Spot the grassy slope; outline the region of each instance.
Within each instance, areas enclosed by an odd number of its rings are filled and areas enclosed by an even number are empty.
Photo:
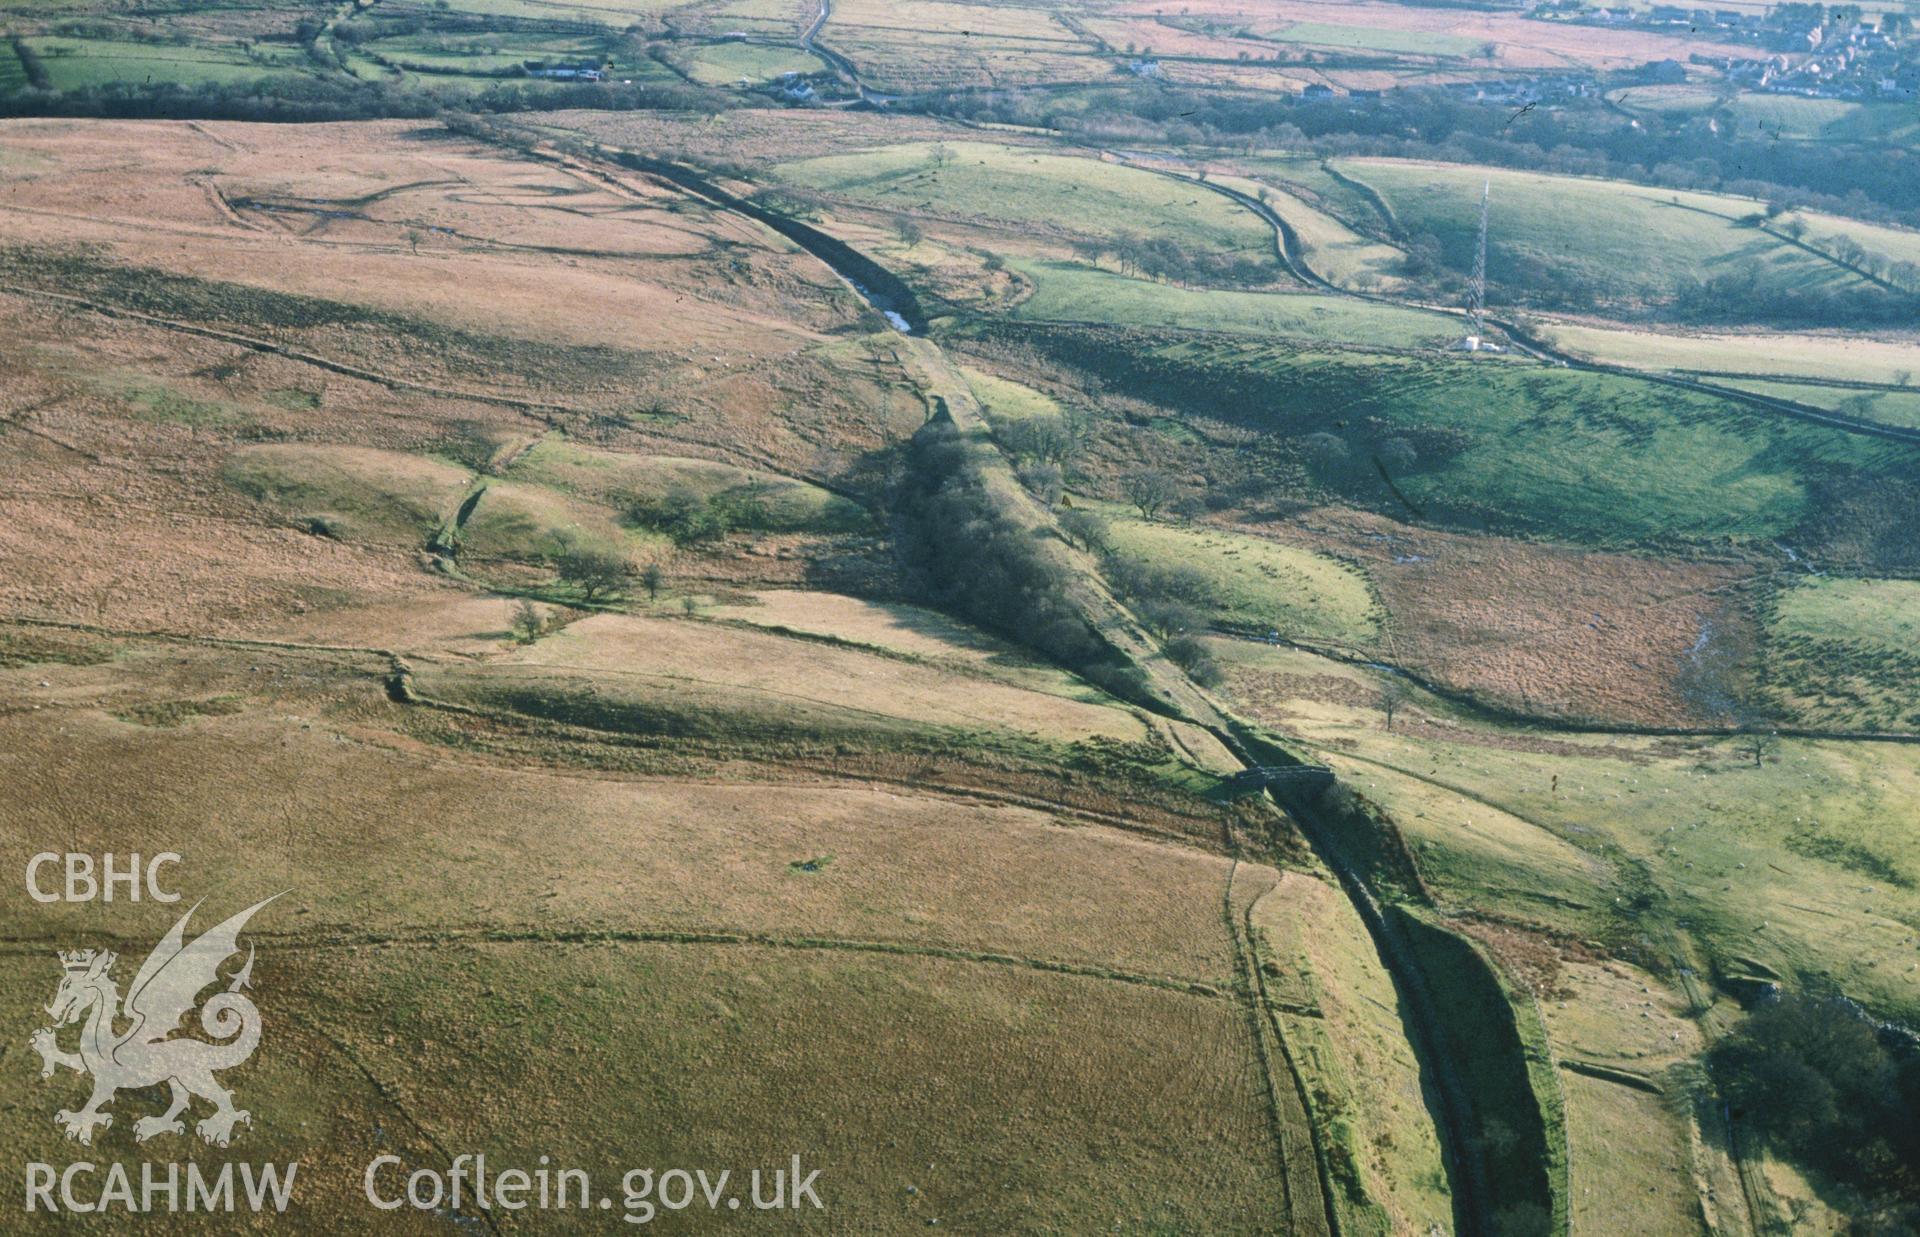
[[[1307,550],[1216,528],[1144,521],[1116,506],[1109,510],[1111,543],[1116,553],[1163,568],[1186,567],[1205,575],[1214,594],[1213,621],[1259,631],[1275,628],[1291,639],[1331,641],[1351,646],[1369,646],[1379,635],[1379,610],[1363,575],[1345,564]]]
[[[1027,148],[968,142],[944,143],[952,162],[936,167],[932,144],[914,143],[780,164],[773,170],[781,180],[883,207],[948,215],[1083,236],[1112,237],[1128,232],[1145,236],[1173,234],[1185,245],[1205,252],[1271,256],[1270,231],[1251,214],[1217,195],[1155,175],[1085,157],[1065,156]]]
[[[1876,104],[1769,94],[1741,93],[1732,100],[1726,109],[1744,129],[1752,129],[1783,140],[1888,143],[1911,146],[1920,139],[1920,127],[1911,110],[1894,103]]]
[[[332,445],[265,444],[240,448],[229,457],[223,475],[236,488],[278,507],[294,520],[326,519],[340,537],[394,545],[421,546],[454,512],[471,481],[469,472],[447,461],[401,453]]]
[[[1850,416],[1880,423],[1911,428],[1920,428],[1920,390],[1862,392],[1841,387],[1766,380],[1723,379],[1727,385],[1757,394],[1794,401],[1808,406],[1838,411]]]
[[[1836,729],[1920,731],[1920,582],[1823,577],[1804,579],[1778,592],[1771,601],[1763,676],[1770,695],[1784,714]]]
[[[265,76],[303,74],[312,66],[297,47],[264,48],[257,59],[235,47],[132,42],[62,37],[31,39],[28,44],[41,55],[54,89],[72,90],[114,82],[175,82],[184,84],[253,82]]]
[[[1218,901],[1227,860],[1095,827],[1060,830],[1045,812],[856,786],[763,786],[717,778],[595,778],[589,769],[500,768],[468,753],[456,761],[384,730],[404,719],[356,659],[131,646],[100,664],[35,664],[1,672],[7,686],[56,677],[62,690],[164,701],[239,690],[239,712],[132,725],[95,708],[9,715],[0,767],[90,779],[82,818],[64,797],[41,797],[15,814],[22,838],[53,832],[83,848],[177,846],[190,855],[248,855],[246,864],[205,863],[193,887],[222,906],[279,886],[295,890],[262,942],[256,992],[268,1014],[268,1041],[257,1059],[228,1079],[258,1116],[231,1153],[183,1147],[193,1158],[304,1158],[306,1223],[337,1231],[363,1165],[377,1148],[441,1164],[423,1129],[445,1146],[484,1147],[497,1164],[543,1152],[607,1175],[633,1165],[770,1166],[796,1151],[826,1166],[822,1231],[943,1222],[1001,1229],[1039,1214],[1061,1230],[1116,1221],[1140,1230],[1225,1231],[1284,1214],[1275,1145],[1243,1009],[1221,996],[1235,967]],[[132,958],[166,927],[173,909],[101,920],[95,907],[34,914],[30,931],[113,941]],[[43,1110],[69,1100],[67,1076],[0,1116],[11,1144],[53,1157],[62,1143]],[[1209,984],[1211,995],[1032,970],[1019,957],[1051,958]],[[10,965],[8,1015],[28,1026],[58,971],[38,953]],[[804,948],[621,939],[623,932],[707,929],[830,940]],[[249,808],[262,783],[304,787],[271,822]],[[144,1097],[126,1096],[104,1154],[122,1153]],[[999,965],[911,955],[915,948],[995,952]],[[894,954],[832,948],[831,938],[898,943]],[[368,949],[329,941],[341,932],[402,940]],[[977,681],[949,678],[956,703],[979,700]]]
[[[1310,204],[1303,197],[1259,181],[1234,176],[1215,176],[1214,181],[1261,199],[1292,228],[1300,244],[1307,268],[1329,281],[1344,287],[1374,286],[1390,287],[1398,282],[1394,275],[1404,255],[1400,249],[1362,235],[1331,214]]]
[[[1059,416],[1062,412],[1060,405],[1052,398],[1030,387],[980,370],[963,368],[963,372],[974,395],[989,418],[996,423],[1038,416]]]
[[[1102,355],[1094,363],[1128,366],[1137,388],[1168,400],[1195,400],[1194,412],[1296,435],[1372,420],[1421,444],[1445,434],[1397,484],[1432,517],[1596,543],[1777,538],[1809,519],[1810,480],[1823,467],[1842,467],[1863,475],[1892,474],[1917,464],[1914,447],[1861,438],[1622,377],[1521,364],[1442,357],[1302,350],[1268,345],[1197,341]],[[1321,482],[1363,501],[1400,510],[1363,457],[1358,464],[1325,472]]]
[[[1302,292],[1280,293],[1188,288],[1136,278],[1065,261],[1015,260],[1009,264],[1035,283],[1036,291],[1013,310],[1016,317],[1027,320],[1206,330],[1297,339],[1305,341],[1413,348],[1441,344],[1459,332],[1455,320],[1427,311]]]
[[[549,436],[515,459],[508,470],[512,478],[550,486],[618,510],[634,498],[659,498],[680,490],[707,499],[722,497],[759,503],[760,514],[752,523],[768,531],[844,532],[865,529],[871,521],[856,503],[815,486],[782,476],[697,458],[629,453],[595,448]]]
[[[1392,160],[1352,159],[1338,162],[1341,171],[1375,188],[1389,203],[1406,235],[1436,234],[1449,265],[1462,272],[1472,265],[1482,184],[1491,181],[1488,271],[1492,284],[1515,277],[1515,262],[1527,259],[1578,272],[1612,299],[1629,301],[1666,297],[1678,281],[1734,272],[1757,272],[1765,285],[1785,287],[1862,287],[1862,280],[1837,265],[1737,221],[1757,213],[1760,204],[1748,199],[1644,187],[1620,182],[1473,167]],[[1875,248],[1873,230],[1822,217],[1813,221],[1813,234],[1853,231],[1864,246]]]

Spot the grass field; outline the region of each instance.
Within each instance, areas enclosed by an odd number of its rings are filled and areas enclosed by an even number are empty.
[[[758,591],[741,600],[713,606],[704,611],[708,616],[758,627],[821,636],[1000,679],[1028,689],[1095,703],[1107,702],[1095,688],[1053,665],[1035,659],[1017,646],[997,640],[936,611],[906,604],[871,601],[831,593],[786,589]]]
[[[1369,1214],[1347,1193],[1338,1194],[1353,1231],[1370,1231],[1383,1219],[1392,1232],[1421,1232],[1451,1224],[1454,1207],[1422,1075],[1404,1035],[1402,1003],[1358,915],[1329,880],[1289,871],[1253,907],[1249,916],[1269,975],[1267,991],[1295,1059],[1321,1103],[1316,1115],[1324,1124],[1324,1137],[1340,1141],[1367,1200],[1379,1209]]]
[[[1281,190],[1256,180],[1218,176],[1213,179],[1250,196],[1259,197],[1292,228],[1300,244],[1305,263],[1312,272],[1337,285],[1350,288],[1389,288],[1398,283],[1397,271],[1405,255],[1400,249],[1360,234],[1325,210],[1318,209],[1296,194]]]
[[[1912,147],[1920,138],[1920,124],[1909,110],[1894,103],[1869,103],[1779,95],[1739,93],[1725,107],[1741,129],[1785,140],[1882,144]]]
[[[1233,964],[1218,905],[1228,861],[1097,829],[1058,830],[1043,813],[867,789],[601,778],[435,758],[405,747],[340,740],[378,717],[330,718],[338,692],[372,703],[378,690],[323,660],[262,654],[250,676],[183,648],[187,658],[131,648],[114,664],[28,667],[5,675],[55,677],[64,696],[220,690],[251,678],[273,701],[171,727],[127,724],[91,707],[8,717],[7,766],[113,769],[82,817],[44,800],[15,820],[85,846],[176,844],[193,856],[249,851],[249,865],[193,864],[193,887],[224,909],[273,881],[294,891],[262,929],[256,991],[269,1025],[258,1060],[227,1078],[257,1117],[231,1154],[302,1158],[307,1222],[342,1227],[360,1168],[379,1148],[444,1166],[435,1146],[485,1145],[495,1162],[545,1153],[614,1178],[625,1166],[821,1157],[825,1230],[973,1219],[992,1227],[1041,1208],[1067,1228],[1092,1207],[1103,1221],[1217,1230],[1281,1211],[1275,1145],[1243,1008],[1222,996],[1106,979],[1106,968],[1224,986]],[[59,975],[38,950],[9,963],[9,1016],[29,1022]],[[56,1154],[60,1136],[39,1108],[65,1095],[54,1083],[6,1117],[11,1144]],[[717,1058],[741,1062],[726,1076],[788,1096],[750,1123],[718,1085]],[[173,920],[171,908],[112,919],[111,939],[134,957]],[[265,777],[305,786],[276,821],[236,808]],[[30,928],[108,941],[98,908],[67,907]],[[474,930],[422,937],[417,927],[452,917]],[[1086,973],[1043,972],[1021,958],[1075,963]],[[411,811],[397,819],[390,798],[404,785]],[[738,941],[684,939],[700,931],[738,934]],[[560,812],[568,829],[528,829]],[[143,1106],[126,1095],[121,1126]]]
[[[1115,506],[1110,527],[1111,544],[1116,555],[1162,568],[1187,567],[1205,576],[1214,600],[1213,621],[1264,633],[1273,628],[1289,639],[1330,641],[1350,646],[1368,647],[1380,636],[1379,610],[1364,576],[1347,564],[1299,548],[1215,528],[1144,521]]]
[[[1724,92],[1710,85],[1684,83],[1680,84],[1631,86],[1608,92],[1607,99],[1625,110],[1663,115],[1690,115],[1712,111],[1723,102]]]
[[[1920,375],[1920,342],[1834,334],[1794,334],[1775,332],[1681,334],[1598,326],[1587,323],[1553,320],[1547,330],[1557,345],[1604,362],[1649,369],[1670,369],[1706,374],[1773,376],[1788,379],[1798,376],[1854,383],[1899,384],[1902,374],[1911,379]]]
[[[1735,333],[1681,335],[1554,320],[1546,333],[1555,345],[1584,357],[1619,366],[1700,376],[1714,383],[1892,425],[1920,426],[1920,388],[1911,387],[1916,373],[1920,373],[1920,347],[1907,341],[1834,334]]]
[[[1783,381],[1739,379],[1714,379],[1729,386],[1761,395],[1789,400],[1812,407],[1836,411],[1852,417],[1901,427],[1920,428],[1920,390],[1887,391],[1850,389],[1843,386],[1806,384]]]
[[[1035,417],[1056,417],[1063,414],[1059,403],[1043,393],[1025,385],[976,369],[968,368],[963,371],[972,392],[992,422],[997,424]]]
[[[1406,348],[1436,346],[1459,331],[1453,319],[1426,311],[1303,292],[1261,292],[1195,289],[1130,277],[1069,262],[1016,260],[1008,263],[1034,283],[1034,293],[1012,309],[1013,315],[1028,320],[1203,330],[1245,335],[1278,336],[1319,343],[1355,343]]]
[[[958,142],[901,144],[852,154],[824,156],[777,165],[773,171],[782,180],[875,206],[1068,236],[1112,238],[1128,233],[1143,235],[1177,234],[1183,244],[1199,251],[1272,261],[1270,231],[1255,216],[1218,195],[1150,173],[1084,157],[1059,155],[1024,147]]]
[[[26,42],[43,59],[54,90],[74,90],[116,82],[176,82],[188,86],[204,83],[238,84],[277,74],[306,74],[311,64],[297,48],[263,49],[254,55],[233,47],[112,41],[103,39],[37,38]]]
[[[1813,505],[1815,477],[1827,463],[1888,477],[1913,466],[1912,447],[1874,441],[1615,376],[1509,362],[1334,351],[1212,340],[1079,354],[1170,400],[1194,399],[1189,412],[1271,433],[1338,432],[1369,423],[1408,436],[1420,460],[1394,480],[1423,514],[1459,526],[1528,532],[1598,543],[1773,539],[1823,516]],[[1398,514],[1405,509],[1382,485],[1360,442],[1346,461],[1315,467],[1327,488]]]
[[[6,48],[0,51],[0,94],[8,94],[25,88],[29,85],[24,67],[10,41]]]
[[[771,47],[737,42],[701,46],[688,56],[686,66],[689,75],[698,82],[711,85],[730,85],[742,80],[754,84],[770,81],[788,73],[809,74],[822,72],[827,67],[819,58],[796,48]]]
[[[1561,1081],[1567,1099],[1573,1232],[1691,1233],[1700,1231],[1699,1194],[1692,1178],[1691,1153],[1684,1121],[1674,1118],[1667,1100],[1619,1084],[1565,1071]]]
[[[423,679],[423,690],[613,730],[697,734],[834,735],[863,730],[914,732],[1002,731],[1062,744],[1089,737],[1135,742],[1148,737],[1142,721],[1110,699],[1079,700],[971,678],[960,692],[953,676],[939,667],[747,629],[654,618],[605,615],[584,620],[482,671],[436,671]]]
[[[683,7],[687,0],[449,0],[452,12],[533,21],[565,21],[595,24],[617,30],[625,29],[637,20]]]
[[[534,33],[508,32],[500,34],[466,35],[440,33],[407,35],[370,41],[362,45],[367,50],[405,67],[449,74],[511,73],[529,63],[602,63],[607,51],[605,38],[543,35]],[[522,84],[531,79],[518,78]]]
[[[1767,629],[1766,678],[1777,706],[1787,715],[1836,729],[1920,732],[1920,591],[1920,582],[1822,577],[1802,580],[1781,590],[1772,601]]]
[[[324,521],[336,536],[391,545],[422,546],[453,514],[470,485],[470,474],[448,461],[353,447],[265,444],[239,449],[228,460],[224,476],[237,489],[272,504],[294,521]]]
[[[1349,50],[1373,51],[1427,57],[1475,58],[1486,43],[1468,37],[1423,32],[1306,21],[1261,30],[1260,37],[1268,41]]]
[[[676,494],[690,494],[707,501],[726,500],[741,514],[739,526],[763,531],[829,533],[863,531],[872,525],[868,512],[848,499],[789,477],[698,458],[647,455],[598,449],[549,435],[517,456],[507,470],[510,477],[556,488],[622,512],[636,500],[660,500]]]

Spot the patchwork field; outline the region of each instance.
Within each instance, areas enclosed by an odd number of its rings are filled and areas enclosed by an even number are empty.
[[[1737,91],[1764,38],[1606,28],[1540,14],[1334,0],[978,4],[928,0],[470,0],[153,12],[65,0],[17,13],[0,64],[0,544],[0,863],[50,851],[181,853],[175,883],[212,914],[287,890],[248,931],[267,1040],[229,1079],[258,1123],[193,1161],[301,1160],[296,1228],[360,1229],[359,1172],[382,1151],[440,1170],[463,1151],[588,1169],[597,1216],[396,1212],[395,1230],[585,1228],[651,1204],[614,1188],[625,1169],[819,1167],[824,1210],[789,1216],[801,1231],[1603,1235],[1836,1231],[1911,1194],[1900,1029],[1920,1019],[1920,659],[1920,413],[1909,287],[1920,244],[1900,177],[1914,128],[1896,105]],[[5,913],[6,1035],[30,1036],[75,945],[117,949],[123,985],[176,907],[14,902]],[[44,1162],[132,1157],[141,1095],[83,1152],[47,1117],[83,1090],[15,1055],[0,1094],[6,1144]],[[1818,1090],[1830,1052],[1883,1063],[1791,1130],[1741,1080],[1798,1009],[1818,1027],[1772,1094]],[[1499,331],[1534,332],[1577,362],[1453,350],[1486,185],[1490,298]],[[713,1228],[700,1206],[646,1217],[673,1232]],[[1886,1178],[1869,1199],[1844,1156]]]

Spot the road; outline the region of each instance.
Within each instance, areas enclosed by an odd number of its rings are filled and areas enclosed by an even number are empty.
[[[817,45],[816,38],[831,16],[831,0],[820,0],[820,9],[798,40],[798,46],[828,63],[840,78],[856,91],[858,101],[877,107],[884,107],[901,97],[870,90],[861,80],[856,66],[846,57],[831,49]]]

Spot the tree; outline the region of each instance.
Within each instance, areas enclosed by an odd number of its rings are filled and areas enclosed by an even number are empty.
[[[1036,462],[1023,466],[1018,473],[1019,478],[1031,493],[1046,507],[1050,510],[1058,504],[1064,492],[1062,472],[1058,466],[1050,463]]]
[[[1178,495],[1180,487],[1172,476],[1160,469],[1144,469],[1130,474],[1122,480],[1122,489],[1129,502],[1139,509],[1143,518],[1152,521],[1159,511]]]
[[[1401,263],[1402,272],[1410,278],[1421,280],[1436,278],[1446,272],[1443,250],[1440,240],[1435,234],[1428,232],[1420,235],[1408,247]]]
[[[1349,448],[1344,440],[1333,433],[1321,431],[1307,435],[1302,442],[1302,452],[1310,464],[1320,471],[1329,471],[1346,463],[1350,456]]]
[[[1163,640],[1170,640],[1178,636],[1199,630],[1205,625],[1205,618],[1198,609],[1184,602],[1169,599],[1150,601],[1138,607],[1140,619],[1154,635]]]
[[[1377,457],[1383,467],[1394,473],[1402,473],[1414,467],[1418,460],[1418,451],[1406,437],[1396,436],[1387,439],[1381,444],[1377,453]]]
[[[529,600],[523,599],[518,602],[511,615],[509,625],[510,632],[523,644],[532,644],[539,636],[545,628],[545,619],[538,607]]]
[[[1058,522],[1063,537],[1093,554],[1105,554],[1110,547],[1110,528],[1107,520],[1097,513],[1075,507],[1060,514]]]
[[[1167,657],[1182,669],[1189,677],[1202,686],[1212,686],[1218,683],[1222,677],[1210,654],[1200,640],[1191,636],[1180,636],[1168,642],[1164,647]]]
[[[1034,459],[1054,464],[1065,464],[1077,451],[1079,444],[1078,436],[1070,422],[1062,416],[1040,415],[1011,420],[995,429],[995,438],[1017,457]]]
[[[1777,730],[1767,723],[1759,722],[1742,726],[1737,748],[1744,754],[1751,757],[1756,768],[1763,767],[1765,759],[1778,747],[1779,737]]]
[[[586,600],[592,601],[602,594],[618,590],[632,574],[632,565],[623,551],[610,545],[573,541],[564,545],[555,557],[555,566],[561,580],[580,589]]]
[[[917,222],[910,218],[903,217],[896,221],[896,233],[903,244],[909,248],[916,246],[922,241],[924,234]]]
[[[658,593],[664,582],[665,576],[663,569],[657,562],[649,562],[642,571],[640,577],[642,584],[647,590],[650,602],[657,601]]]
[[[404,239],[409,243],[412,254],[417,255],[419,242],[424,238],[423,233],[416,228],[408,228],[404,234]]]
[[[1399,675],[1393,675],[1382,684],[1378,696],[1378,704],[1385,717],[1385,728],[1391,731],[1397,711],[1404,705],[1411,695],[1410,685]]]
[[[1168,641],[1164,647],[1167,657],[1184,670],[1207,658],[1206,650],[1199,640],[1191,636],[1181,636]]]
[[[1911,1170],[1920,1148],[1920,1061],[1891,1047],[1851,1002],[1786,992],[1762,1002],[1740,1026],[1714,1046],[1707,1059],[1709,1074],[1736,1121],[1777,1147],[1889,1202],[1902,1195],[1910,1204],[1920,1192]],[[1871,1231],[1913,1231],[1896,1227]]]

